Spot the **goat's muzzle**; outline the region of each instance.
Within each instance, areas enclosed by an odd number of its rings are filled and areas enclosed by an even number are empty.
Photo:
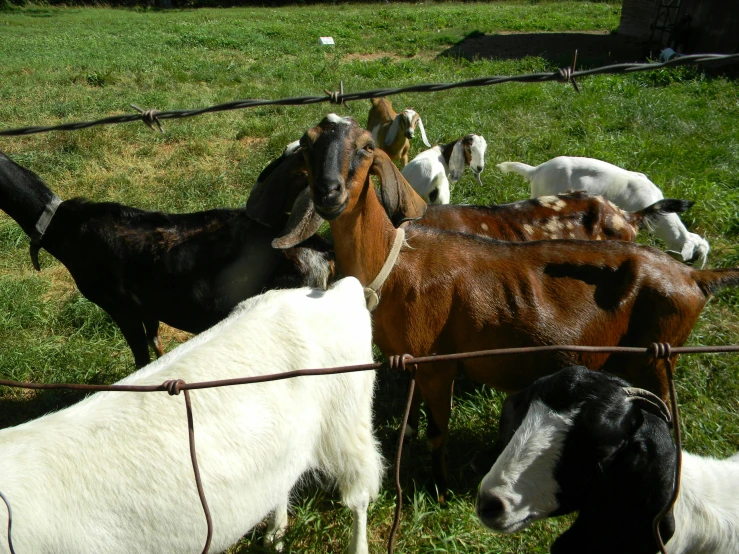
[[[316,182],[313,198],[315,209],[320,216],[327,220],[332,220],[339,216],[347,206],[349,199],[343,179],[340,177],[323,179],[320,184]]]

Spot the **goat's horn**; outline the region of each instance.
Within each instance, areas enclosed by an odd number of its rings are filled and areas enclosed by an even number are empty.
[[[622,387],[627,396],[627,400],[639,403],[640,407],[664,419],[666,423],[671,424],[672,420],[671,413],[664,401],[656,395],[644,389],[633,387]]]
[[[418,117],[418,126],[421,133],[421,137],[424,144],[429,148],[431,147],[426,135],[424,126],[421,118],[419,114]]]

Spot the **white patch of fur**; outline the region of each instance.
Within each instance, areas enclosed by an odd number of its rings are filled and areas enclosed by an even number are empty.
[[[551,208],[558,202],[561,201],[555,196],[543,196],[538,198],[539,203],[542,207]]]
[[[506,447],[480,485],[477,510],[480,517],[479,499],[481,494],[496,496],[501,500],[504,508],[498,516],[492,519],[481,519],[484,525],[495,531],[510,533],[525,527],[532,522],[547,517],[558,508],[556,496],[559,489],[553,474],[555,465],[561,454],[564,442],[577,410],[563,414],[553,411],[540,400],[532,402],[523,421]]]
[[[529,236],[533,236],[534,232],[534,230],[532,226],[528,224],[523,224],[523,228],[524,232],[528,234]]]
[[[326,116],[329,121],[329,122],[337,124],[348,125],[352,123],[351,119],[343,117],[340,116],[334,113],[331,113]]]
[[[680,492],[674,510],[676,529],[675,533],[666,546],[668,554],[716,554],[739,552],[739,455],[722,460],[706,457],[700,457],[683,452],[682,478]]]
[[[482,230],[484,231],[488,231],[489,229],[488,225],[486,223],[482,223],[481,226]]]
[[[73,406],[22,425],[0,431],[0,490],[8,497],[14,512],[13,539],[18,553],[196,553],[202,550],[207,530],[192,474],[183,399],[162,393],[101,392],[91,396]],[[268,383],[192,391],[192,399],[198,459],[205,493],[215,522],[211,552],[222,552],[276,508],[275,536],[284,521],[283,510],[292,487],[306,472],[318,471],[330,482],[337,482],[343,501],[355,514],[353,552],[366,554],[366,506],[379,490],[382,462],[372,430],[372,402],[375,374],[371,372],[291,379]],[[272,291],[240,303],[227,319],[123,380],[127,384],[147,385],[180,378],[190,382],[284,372],[293,369],[372,363],[371,325],[360,283],[349,277],[325,292],[307,288]],[[0,525],[0,552],[6,552],[6,526]]]
[[[300,140],[296,140],[287,145],[284,150],[282,154],[282,156],[287,156],[295,152],[300,146]]]
[[[562,231],[562,227],[560,223],[557,219],[549,219],[543,228],[549,233],[556,236]]]

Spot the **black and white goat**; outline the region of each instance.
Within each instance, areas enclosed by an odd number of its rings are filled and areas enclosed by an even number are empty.
[[[476,511],[483,524],[496,532],[510,533],[521,529],[538,520],[579,510],[577,520],[551,547],[551,553],[656,554],[658,547],[652,531],[653,520],[671,498],[676,461],[676,450],[670,434],[669,412],[660,399],[640,389],[633,389],[623,380],[607,373],[595,372],[577,365],[540,379],[527,389],[505,399],[500,421],[500,435],[478,493]],[[683,453],[681,489],[672,513],[667,515],[659,526],[668,554],[725,554],[739,552],[739,454],[721,461]]]
[[[293,155],[289,149],[280,158],[265,168],[253,190],[247,207],[180,214],[145,211],[115,203],[97,203],[78,198],[63,201],[34,173],[0,153],[0,208],[16,221],[31,239],[30,255],[35,268],[39,270],[38,253],[40,248],[47,250],[69,270],[81,293],[108,313],[120,328],[133,352],[136,366],[140,368],[149,362],[148,342],[159,357],[162,353],[158,332],[159,321],[189,332],[201,332],[224,318],[241,301],[270,288],[304,286],[325,288],[334,268],[328,243],[317,235],[285,253],[270,246],[281,231],[296,199],[308,186],[294,162],[302,162],[302,154]],[[260,224],[247,214],[247,209],[259,215]]]
[[[0,432],[0,489],[11,505],[14,517],[12,532],[15,549],[19,554],[44,553],[51,554],[168,554],[201,553],[206,536],[206,522],[198,498],[188,448],[184,402],[165,393],[100,392],[62,411]],[[323,376],[312,376],[240,386],[198,390],[191,393],[200,471],[213,522],[212,553],[222,552],[273,511],[267,539],[276,543],[287,524],[287,507],[290,491],[306,472],[316,471],[329,483],[336,483],[343,502],[355,515],[349,553],[368,554],[366,528],[368,503],[379,493],[383,462],[371,427],[375,372],[368,371]],[[151,385],[178,378],[190,382],[281,373],[292,370],[372,363],[371,324],[360,283],[347,277],[327,291],[306,288],[272,291],[244,301],[223,321],[123,380],[120,384]],[[0,553],[8,553],[7,525],[0,524]],[[0,523],[8,516],[0,501]]]
[[[474,134],[469,134],[457,140],[444,145],[438,145],[419,154],[404,167],[401,172],[403,176],[420,196],[429,204],[450,204],[450,184],[459,180],[464,172],[465,166],[469,166],[478,183],[482,185],[480,175],[484,169],[484,158],[487,145],[484,137]]]

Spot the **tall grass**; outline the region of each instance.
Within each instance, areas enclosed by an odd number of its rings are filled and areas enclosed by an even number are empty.
[[[583,31],[606,34],[618,27],[619,5],[599,2],[501,2],[490,4],[367,5],[167,11],[31,7],[0,11],[2,75],[0,82],[0,124],[3,128],[86,119],[130,111],[129,103],[160,110],[204,106],[233,99],[315,95],[342,82],[348,91],[555,69],[553,63],[537,54],[515,59],[466,59],[440,55],[471,34]],[[562,84],[518,84],[393,97],[396,108],[413,107],[423,115],[430,141],[448,141],[470,132],[484,134],[489,146],[482,188],[467,173],[451,192],[455,203],[507,202],[529,196],[521,178],[499,174],[493,164],[510,159],[537,164],[560,154],[591,156],[645,173],[670,196],[697,200],[685,223],[712,243],[711,265],[738,266],[739,202],[739,87],[735,81],[685,68],[630,75],[592,77],[581,82],[581,94]],[[180,212],[243,204],[261,168],[331,109],[364,122],[369,103],[356,101],[348,106],[267,107],[166,122],[164,136],[138,124],[0,140],[0,149],[41,175],[63,199],[79,195],[152,209]],[[121,335],[104,312],[80,296],[65,269],[43,252],[41,274],[31,270],[27,236],[4,214],[0,218],[0,378],[41,381],[112,382],[133,370],[133,359]],[[473,452],[494,440],[501,394],[462,380],[457,385],[449,462],[454,497],[446,511],[434,504],[429,457],[421,440],[411,443],[402,474],[407,494],[398,548],[401,552],[546,552],[554,537],[567,527],[568,520],[545,521],[508,537],[489,535],[476,522],[472,508],[478,480],[467,466]],[[727,455],[739,447],[737,384],[739,372],[736,356],[683,356],[677,374],[687,449],[704,454]],[[309,480],[296,497],[286,551],[335,552],[348,542],[350,520],[335,498]],[[727,290],[710,302],[689,340],[690,344],[739,344],[739,294]],[[13,425],[75,401],[79,394],[21,392],[0,390],[0,426]],[[388,460],[392,457],[405,380],[383,375],[377,393],[376,424]],[[394,491],[389,478],[369,517],[373,552],[383,551],[392,516]],[[261,552],[258,528],[231,552]],[[164,341],[170,349],[188,336],[165,328]],[[333,35],[336,47],[320,48],[318,36]],[[658,244],[646,235],[641,241]]]

